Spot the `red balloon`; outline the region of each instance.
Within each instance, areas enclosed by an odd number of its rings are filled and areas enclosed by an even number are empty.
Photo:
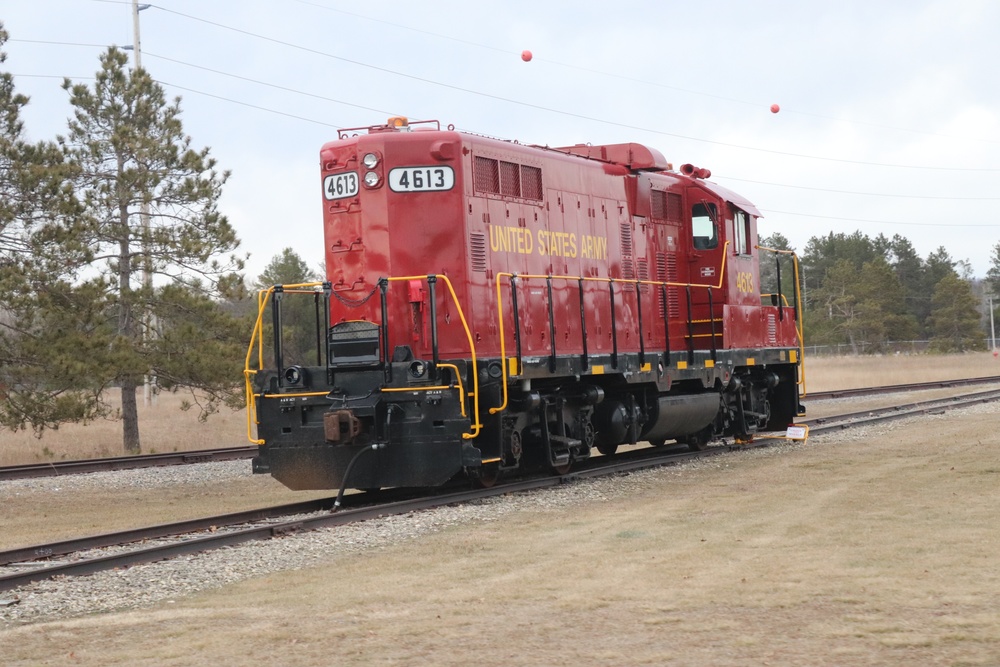
[[[775,114],[779,112],[781,107],[777,104],[772,104],[770,107],[770,111]]]
[[[529,50],[523,50],[521,54],[521,57],[523,61],[527,62],[531,61],[532,57],[532,52]]]

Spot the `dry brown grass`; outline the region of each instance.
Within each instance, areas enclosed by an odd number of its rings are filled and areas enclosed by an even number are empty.
[[[3,630],[5,664],[162,665],[265,663],[307,667],[323,665],[667,665],[808,665],[813,666],[996,665],[1000,650],[1000,571],[996,566],[1000,532],[995,516],[1000,466],[997,461],[996,406],[984,406],[964,415],[898,423],[878,436],[843,435],[636,477],[630,497],[554,510],[509,515],[495,522],[458,526],[414,542],[340,558],[311,569],[271,575],[150,609]]]
[[[144,406],[140,390],[139,401],[140,434],[143,453],[183,451],[247,444],[245,410],[235,411],[223,407],[204,422],[199,421],[197,406],[185,411],[180,408],[186,396],[182,394],[160,394],[155,406]],[[14,465],[56,460],[93,458],[123,455],[122,424],[118,419],[105,419],[86,424],[66,424],[55,430],[47,430],[39,438],[31,430],[15,432],[0,429],[0,465]],[[117,393],[108,399],[116,411],[121,404]]]
[[[204,484],[177,484],[148,488],[138,487],[72,490],[58,486],[54,491],[49,484],[43,490],[25,489],[15,493],[0,493],[0,504],[3,508],[3,529],[0,533],[0,550],[83,536],[191,519],[212,515],[249,510],[261,507],[305,501],[314,498],[327,497],[337,492],[321,491],[292,492],[268,475],[252,475],[249,461],[245,463],[246,475],[224,483]]]
[[[875,357],[811,357],[806,360],[807,390],[823,391],[857,387],[995,375],[1000,375],[1000,363],[987,352],[961,355],[910,355]],[[160,396],[157,406],[147,408],[140,402],[140,428],[144,452],[169,452],[246,444],[245,411],[232,411],[225,408],[203,423],[198,420],[197,410],[180,411],[182,395],[165,394]],[[103,420],[86,425],[66,425],[54,431],[46,431],[40,439],[30,432],[12,432],[0,430],[0,465],[11,465],[53,460],[92,458],[122,454],[121,423],[113,420]]]
[[[807,357],[805,363],[807,387],[809,391],[828,391],[851,388],[903,384],[920,382],[1000,375],[1000,361],[987,352],[952,355],[903,355],[840,357]]]

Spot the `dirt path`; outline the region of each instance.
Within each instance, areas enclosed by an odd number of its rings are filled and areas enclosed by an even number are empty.
[[[614,482],[629,495],[609,494],[606,499],[464,526],[376,552],[344,558],[306,570],[272,575],[147,610],[7,629],[0,634],[6,664],[157,665],[215,664],[350,665],[825,665],[996,665],[1000,659],[1000,533],[996,516],[1000,490],[1000,440],[995,431],[1000,408],[992,405],[920,421],[898,423],[876,434],[847,433],[829,438],[639,475]]]

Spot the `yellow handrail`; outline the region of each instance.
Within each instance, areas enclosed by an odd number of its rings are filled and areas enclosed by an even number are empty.
[[[797,318],[796,327],[799,340],[799,365],[801,369],[801,378],[798,384],[802,387],[802,397],[807,396],[806,383],[806,367],[804,361],[804,327],[803,323],[804,319],[802,311],[801,287],[799,271],[799,260],[796,251],[776,249],[763,246],[757,244],[756,249],[772,252],[776,254],[791,255],[793,259],[794,282],[796,301],[800,312]]]
[[[454,373],[458,386],[460,398],[461,413],[463,417],[467,416],[465,408],[465,396],[464,385],[458,368],[456,365],[449,363],[440,363],[439,361],[438,366],[452,369]]]
[[[254,398],[252,378],[258,371],[250,367],[255,345],[257,349],[258,368],[263,368],[263,314],[267,304],[274,292],[275,285],[258,291],[258,313],[254,325],[245,360],[244,374],[245,380],[245,394],[247,402],[247,438],[253,444],[265,444],[264,440],[252,437],[253,426],[259,423],[257,416]],[[324,284],[320,282],[310,282],[285,285],[281,286],[283,291],[293,290],[304,290],[296,293],[308,293],[302,288],[315,287],[320,287]]]
[[[258,314],[253,328],[250,342],[245,360],[245,392],[247,403],[247,438],[253,444],[265,444],[265,440],[253,438],[252,433],[253,426],[260,423],[257,417],[255,398],[252,378],[258,371],[250,367],[255,345],[257,349],[258,368],[263,368],[263,313],[274,292],[275,286],[258,291]],[[477,437],[482,428],[479,415],[478,367],[475,347],[469,326],[452,284],[448,277],[442,274],[430,274],[445,283],[456,307],[470,347],[473,381],[473,402],[475,417],[470,433],[463,433],[463,439],[471,439]],[[460,398],[461,413],[463,417],[467,416],[465,401],[466,394],[460,372],[455,364],[438,362],[438,366],[453,369],[457,381]],[[306,288],[322,287],[323,283],[318,282],[281,285],[283,293],[319,293]],[[430,387],[396,388],[381,388],[382,392],[421,391],[452,389],[451,385]],[[264,398],[283,397],[302,397],[326,395],[328,392],[306,392],[294,394],[262,394]],[[388,281],[426,280],[429,275],[416,276],[388,277]]]
[[[383,387],[380,391],[385,393],[394,392],[417,392],[436,391],[454,389],[455,385],[438,385],[436,386],[420,386],[389,388]],[[460,396],[460,403],[461,413],[463,417],[467,416],[465,405],[465,397],[464,386],[457,366],[449,363],[438,363],[438,367],[445,367],[453,369],[458,384],[458,388]]]
[[[473,402],[474,420],[471,425],[472,433],[463,433],[463,439],[472,439],[478,437],[481,427],[479,407],[478,365],[474,341],[463,310],[449,278],[442,274],[429,274],[430,275],[393,277],[386,278],[391,282],[396,281],[425,280],[432,275],[446,284],[457,311],[468,340],[472,365],[473,387]],[[458,375],[456,368],[456,376]]]
[[[610,284],[617,283],[632,285],[645,285],[675,287],[689,287],[713,289],[721,289],[724,280],[726,265],[727,249],[730,241],[726,241],[723,248],[721,265],[718,273],[719,279],[717,284],[683,283],[664,281],[634,280],[615,278],[607,278],[555,275],[516,274],[507,272],[497,273],[496,278],[497,305],[502,377],[502,389],[503,399],[501,405],[489,409],[489,414],[495,414],[506,409],[508,404],[507,373],[508,364],[505,343],[503,320],[503,311],[501,285],[501,278],[546,279],[554,279],[593,282],[601,282]]]

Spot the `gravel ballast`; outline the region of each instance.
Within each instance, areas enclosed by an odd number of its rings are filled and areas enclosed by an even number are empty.
[[[497,521],[516,513],[560,511],[568,507],[623,499],[642,487],[701,467],[738,468],[742,457],[771,457],[792,449],[849,442],[890,433],[898,422],[811,438],[806,444],[777,441],[776,446],[700,460],[670,467],[562,485],[557,487],[402,515],[381,518],[346,526],[294,534],[196,555],[77,578],[59,578],[0,593],[0,623],[8,626],[169,604],[185,596],[275,572],[333,563],[339,558],[389,546],[470,523]],[[29,492],[73,493],[82,489],[102,488],[110,492],[134,486],[146,488],[176,484],[215,484],[250,474],[248,460],[150,469],[0,482],[0,504],[9,497]],[[998,412],[997,404],[991,403],[950,413]],[[941,415],[923,419],[944,419]]]

